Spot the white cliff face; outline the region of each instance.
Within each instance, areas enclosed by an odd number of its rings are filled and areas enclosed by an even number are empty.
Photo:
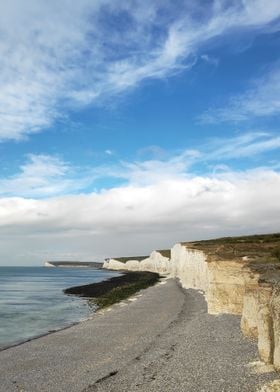
[[[150,257],[139,262],[139,269],[152,272],[156,272],[162,274],[169,274],[170,272],[170,259],[161,255],[162,254],[156,251],[153,251],[150,256]]]
[[[244,298],[242,315],[241,322],[241,328],[244,335],[248,337],[257,338],[258,336],[258,286],[257,284],[253,287],[246,287],[245,290]]]
[[[126,269],[125,266],[125,264],[114,259],[108,259],[110,260],[106,260],[103,265],[103,268],[107,269],[116,270],[122,270]]]
[[[186,288],[193,288],[207,291],[208,287],[208,268],[206,260],[206,255],[201,251],[187,248],[187,247],[181,244],[176,244],[171,250],[171,259],[164,257],[159,251],[153,251],[149,257],[141,261],[135,260],[128,260],[125,264],[114,259],[110,259],[103,264],[103,268],[118,270],[122,270],[139,271],[137,270],[154,272],[179,278],[183,287]]]
[[[241,315],[243,310],[244,302],[245,288],[254,281],[254,275],[248,267],[247,268],[246,262],[242,262],[235,260],[221,260],[217,261],[212,261],[208,263],[209,275],[209,286],[207,299],[208,301],[208,309],[209,313],[214,314],[225,313]]]
[[[114,259],[110,259],[103,264],[103,268],[115,270],[143,271],[156,272],[162,274],[169,274],[170,263],[170,259],[161,255],[162,254],[156,251],[153,251],[149,257],[141,261],[137,260],[129,260],[124,263],[118,261]]]
[[[122,270],[139,271],[137,270],[154,272],[179,278],[183,287],[186,288],[195,288],[207,291],[208,285],[208,269],[205,254],[201,251],[187,248],[186,246],[177,243],[171,250],[171,259],[165,257],[159,252],[153,251],[149,257],[141,261],[135,260],[128,260],[125,264],[114,259],[110,259],[103,264],[103,268],[118,270]]]
[[[199,289],[207,292],[208,288],[208,266],[206,260],[206,255],[201,250],[191,249],[181,244],[176,244],[171,250],[171,257],[170,272],[173,277],[178,277],[181,283],[184,288],[190,288]]]
[[[191,244],[183,244],[177,243],[171,250],[171,259],[165,257],[159,252],[155,251],[147,258],[143,260],[130,260],[125,263],[112,259],[105,262],[102,267],[115,270],[150,271],[178,278],[184,288],[192,288],[204,291],[208,305],[208,313],[213,314],[227,313],[241,315],[241,328],[245,336],[257,338],[260,358],[267,363],[272,363],[276,369],[280,371],[280,284],[276,286],[272,284],[259,284],[260,273],[251,268],[247,259],[216,260],[214,256],[208,257],[206,252],[191,248]],[[280,270],[277,278],[280,282]]]
[[[126,268],[127,269],[131,271],[138,271],[140,270],[139,265],[139,261],[137,260],[129,260],[125,263],[122,264],[125,264]]]
[[[271,304],[272,288],[265,284],[259,286],[257,291],[258,305],[257,323],[258,333],[258,348],[260,359],[266,363],[273,363],[274,340],[273,333],[273,321],[271,309]]]
[[[242,314],[243,302],[245,287],[250,275],[249,270],[244,269],[244,264],[232,261],[214,261],[207,260],[207,255],[201,250],[191,248],[183,244],[176,244],[171,250],[171,258],[170,271],[172,276],[178,277],[181,283],[184,288],[193,288],[205,291],[206,298],[208,305],[208,313],[213,314],[225,313],[236,314]]]
[[[44,267],[51,267],[55,268],[56,267],[52,264],[48,262],[45,262],[44,265]]]
[[[272,347],[273,345],[273,363],[276,370],[280,371],[280,286],[278,282],[274,287],[272,293],[272,295],[270,305],[271,314],[272,328],[272,332],[273,336],[271,344]]]

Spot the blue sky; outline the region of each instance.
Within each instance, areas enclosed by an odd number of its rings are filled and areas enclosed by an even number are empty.
[[[279,231],[280,164],[279,160],[280,138],[279,128],[280,102],[280,3],[276,0],[210,1],[140,1],[82,0],[74,4],[68,0],[52,1],[2,1],[0,10],[0,264],[40,264],[44,258],[98,260],[108,256],[148,252],[155,248],[169,247],[177,241],[247,233]]]

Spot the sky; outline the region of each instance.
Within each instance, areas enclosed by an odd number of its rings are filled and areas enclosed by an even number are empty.
[[[0,265],[40,265],[46,260],[82,260],[101,261],[106,257],[150,254],[153,249],[169,248],[176,242],[246,234],[280,232],[280,0],[117,0],[58,0],[2,0],[0,4]]]

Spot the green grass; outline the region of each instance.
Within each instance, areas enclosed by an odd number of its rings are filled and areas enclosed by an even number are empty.
[[[149,257],[150,256],[132,256],[130,257],[113,257],[112,259],[116,260],[120,262],[125,263],[130,260],[134,260],[141,261]]]
[[[280,247],[278,247],[274,249],[271,253],[272,253],[272,257],[276,259],[278,261],[280,261]]]
[[[210,257],[217,260],[225,260],[240,259],[243,257],[249,257],[251,263],[279,263],[280,259],[280,233],[274,233],[272,234],[256,235],[232,237],[226,237],[215,239],[197,241],[181,244],[194,248],[203,250]]]
[[[158,254],[159,253],[164,257],[166,257],[170,259],[171,257],[171,251],[170,249],[167,249],[163,250],[157,250]]]
[[[145,255],[147,256],[138,256],[120,257],[113,257],[111,258],[120,262],[125,263],[130,260],[134,260],[141,261],[149,257],[149,255]],[[163,250],[157,250],[157,252],[161,254],[163,256],[169,258],[171,257],[171,253],[170,249],[165,249]]]
[[[101,308],[108,307],[129,297],[139,291],[155,284],[159,281],[160,277],[158,274],[152,273],[138,273],[139,278],[135,281],[126,283],[126,284],[112,288],[111,290],[107,292],[102,294],[102,296],[88,300],[94,304]]]
[[[280,241],[280,233],[275,233],[271,234],[267,234],[261,235],[261,234],[245,236],[229,237],[224,237],[216,239],[204,240],[199,241],[195,241],[194,244],[232,244],[253,243],[258,243],[260,244],[265,243],[276,242]]]

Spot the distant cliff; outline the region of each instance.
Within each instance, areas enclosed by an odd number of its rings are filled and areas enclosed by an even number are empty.
[[[89,262],[69,261],[46,261],[44,264],[45,267],[56,267],[75,268],[83,268],[81,267],[88,268],[92,268],[97,269],[102,268],[103,264],[103,263],[93,262]]]
[[[266,363],[274,365],[275,369],[280,370],[280,234],[254,236],[221,238],[222,239],[175,244],[170,253],[163,251],[153,251],[149,257],[139,260],[132,258],[120,263],[119,259],[109,259],[104,262],[103,268],[122,270],[143,270],[156,272],[178,278],[184,288],[192,288],[204,291],[208,306],[208,312],[212,314],[227,313],[241,315],[241,329],[246,336],[257,339],[260,358]]]

